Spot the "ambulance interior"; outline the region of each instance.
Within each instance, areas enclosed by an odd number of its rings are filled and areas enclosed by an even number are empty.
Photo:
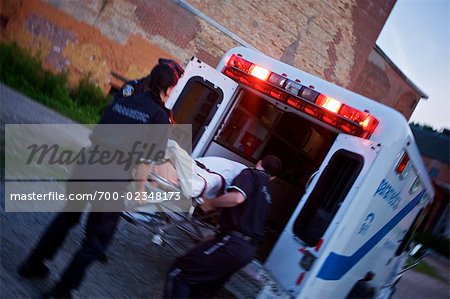
[[[284,170],[281,176],[271,182],[270,186],[272,197],[272,208],[266,227],[265,242],[260,247],[257,257],[260,261],[265,261],[302,197],[309,179],[319,168],[339,133],[336,129],[331,129],[318,121],[302,114],[294,109],[272,103],[267,96],[243,87],[237,92],[235,102],[214,133],[203,155],[208,156],[219,156],[234,160],[250,166],[266,155],[272,154],[278,156],[283,162]],[[221,102],[221,95],[206,81],[194,78],[186,87],[173,109],[176,123],[193,123],[193,146],[196,144]],[[323,229],[319,234],[325,231],[338,207],[339,203],[319,202],[323,199],[315,199],[317,203],[308,209],[307,219],[296,220],[296,226],[301,225],[297,230],[305,233],[305,240],[309,238],[308,234],[317,235],[317,220],[327,205],[334,210],[325,221],[319,221]],[[295,234],[302,240],[302,234]]]
[[[205,154],[206,156],[217,155],[243,162],[248,165],[252,165],[265,156],[271,154],[278,156],[283,162],[284,170],[281,176],[271,182],[270,187],[272,198],[272,208],[266,227],[266,233],[265,242],[259,247],[258,258],[264,262],[298,204],[305,190],[306,184],[313,173],[317,171],[327,153],[335,140],[337,133],[321,126],[299,115],[299,113],[278,108],[271,102],[264,100],[263,95],[258,95],[248,90],[242,89],[238,95],[238,100],[226,118],[221,129],[217,132]]]

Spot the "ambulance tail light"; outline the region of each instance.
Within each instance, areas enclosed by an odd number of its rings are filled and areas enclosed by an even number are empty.
[[[408,154],[405,152],[404,152],[402,157],[397,165],[395,170],[397,174],[402,174],[405,170],[406,169],[410,159],[409,158]]]
[[[316,252],[318,252],[323,244],[324,240],[322,237],[317,243],[314,249],[315,249]]]
[[[297,279],[296,280],[296,286],[300,285],[303,280],[305,276],[305,273],[307,272],[301,272]]]

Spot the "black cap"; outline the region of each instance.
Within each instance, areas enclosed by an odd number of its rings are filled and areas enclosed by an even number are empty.
[[[164,64],[168,65],[175,71],[178,76],[178,79],[184,73],[184,69],[175,61],[171,59],[159,58],[158,61],[159,64]]]

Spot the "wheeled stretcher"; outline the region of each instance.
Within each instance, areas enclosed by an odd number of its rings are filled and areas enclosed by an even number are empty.
[[[148,161],[151,166],[146,187],[147,194],[151,195],[160,194],[159,198],[166,196],[165,200],[151,201],[147,204],[142,206],[134,206],[122,213],[122,217],[127,221],[134,224],[142,224],[153,233],[152,242],[158,245],[167,244],[173,247],[171,243],[179,234],[168,234],[171,229],[178,228],[185,232],[194,241],[202,239],[215,231],[215,225],[204,222],[215,217],[217,213],[204,214],[196,212],[198,205],[203,202],[203,197],[212,198],[219,196],[231,182],[246,166],[242,164],[219,157],[205,157],[194,161],[176,142],[169,140],[166,152],[166,160],[161,162]]]

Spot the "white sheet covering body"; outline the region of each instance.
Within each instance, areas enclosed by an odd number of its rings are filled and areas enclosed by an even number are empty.
[[[247,166],[237,162],[220,157],[203,157],[196,160],[205,165],[207,169],[200,168],[188,153],[184,150],[173,140],[169,140],[166,149],[166,158],[169,159],[175,168],[178,183],[184,195],[192,197],[198,197],[203,195],[209,198],[213,198],[221,194],[226,186],[231,184],[232,180]],[[174,171],[166,168],[165,170],[160,170],[159,174],[166,177],[174,174]],[[169,180],[174,181],[174,178],[168,178]]]
[[[243,169],[248,168],[244,164],[224,158],[220,157],[208,156],[210,157],[202,157],[197,159],[200,163],[204,164],[209,171],[208,171],[197,166],[197,176],[205,178],[207,183],[206,188],[204,195],[209,198],[213,198],[216,197],[225,191],[225,188],[230,185],[233,180]]]

